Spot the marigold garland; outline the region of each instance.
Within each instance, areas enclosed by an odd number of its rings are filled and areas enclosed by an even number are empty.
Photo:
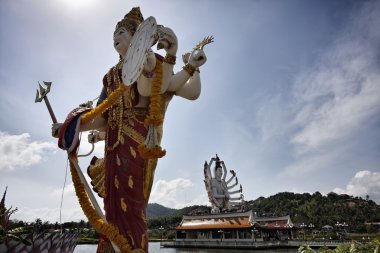
[[[100,104],[96,107],[94,108],[90,111],[84,114],[81,118],[81,124],[85,124],[88,123],[92,120],[104,113],[105,111],[109,109],[109,107],[116,103],[119,98],[120,98],[127,89],[129,87],[125,86],[127,85],[121,84],[118,88],[109,95],[107,99],[106,99]]]
[[[106,222],[98,214],[92,205],[90,201],[83,185],[75,168],[74,164],[70,160],[70,169],[75,190],[81,207],[84,213],[93,227],[99,232],[103,234],[110,240],[118,245],[122,252],[133,252],[130,245],[126,238],[122,236],[119,232],[118,228],[111,224]]]
[[[144,122],[145,126],[149,128],[148,132],[153,128],[158,126],[163,123],[162,102],[161,96],[162,78],[162,65],[161,61],[156,61],[155,71],[154,69],[155,75],[152,84],[150,99],[149,112]],[[149,146],[145,143],[143,143],[138,146],[138,150],[142,158],[147,159],[162,158],[166,153],[166,151],[162,149],[159,145],[154,145],[153,147]],[[149,132],[147,137],[149,139]]]
[[[156,146],[152,148],[148,148],[145,144],[141,144],[138,146],[138,150],[142,158],[147,159],[160,158],[166,155],[166,150],[163,150],[160,146]]]
[[[161,112],[161,97],[162,75],[163,77],[162,69],[162,65],[161,61],[157,60],[155,68],[154,70],[155,74],[152,84],[150,99],[149,112],[147,117],[144,122],[146,126],[153,125],[160,126],[163,122],[163,116]]]

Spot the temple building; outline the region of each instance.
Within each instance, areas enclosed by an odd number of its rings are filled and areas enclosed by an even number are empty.
[[[211,206],[210,213],[206,213],[191,215],[184,215],[179,225],[175,228],[176,236],[175,241],[161,243],[162,246],[167,247],[217,248],[226,249],[263,249],[289,246],[289,240],[293,238],[293,231],[294,225],[289,216],[277,217],[259,217],[250,210],[245,210],[245,205],[243,193],[243,187],[238,185],[237,173],[230,169],[230,176],[227,178],[227,169],[225,164],[217,155],[211,159],[209,163],[205,162],[204,167],[204,182]],[[211,166],[215,163],[214,167]]]
[[[279,217],[255,217],[251,210],[246,212],[241,212],[223,213],[206,215],[192,216],[184,216],[180,224],[176,228],[176,239],[224,239],[247,240],[262,241],[285,240],[292,239],[293,235],[292,232],[293,224],[289,216]]]

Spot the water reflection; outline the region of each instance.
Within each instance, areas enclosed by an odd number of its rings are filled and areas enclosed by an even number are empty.
[[[161,248],[159,242],[153,242],[149,243],[149,252],[152,253],[219,253],[226,252],[226,250],[220,249],[193,249],[171,248]],[[297,249],[279,249],[257,250],[234,250],[228,249],[228,252],[235,253],[294,253],[298,252]],[[97,245],[77,245],[77,246],[74,251],[74,253],[95,253]]]

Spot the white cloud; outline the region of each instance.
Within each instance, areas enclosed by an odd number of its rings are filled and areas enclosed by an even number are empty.
[[[69,199],[75,199],[76,201],[76,195],[73,183],[69,183],[71,184],[65,186],[64,190],[64,194],[63,195],[64,199],[68,198]],[[61,198],[62,196],[62,188],[59,188],[52,190],[49,192],[49,196],[55,198]],[[70,175],[67,176],[70,177]],[[68,173],[70,173],[69,171]]]
[[[365,6],[359,15],[355,16],[355,22],[350,24],[338,34],[334,42],[328,50],[324,51],[315,65],[297,76],[292,90],[294,99],[291,107],[294,111],[294,117],[291,123],[293,130],[289,138],[294,150],[294,162],[285,167],[283,174],[297,177],[301,177],[316,171],[325,171],[331,169],[343,157],[347,157],[349,150],[361,150],[360,146],[366,135],[364,126],[370,129],[376,126],[371,123],[373,118],[380,114],[380,74],[378,70],[380,66],[378,48],[380,41],[380,33],[378,27],[380,19],[373,9],[380,9],[380,4],[374,6]],[[355,152],[351,152],[350,159],[357,160]],[[287,122],[282,122],[287,126]]]
[[[261,136],[263,141],[267,141],[268,139],[273,138],[280,136],[289,131],[289,124],[284,124],[284,122],[287,122],[289,115],[288,116],[289,109],[286,104],[284,97],[281,95],[276,95],[275,97],[269,98],[267,102],[261,105],[257,112],[256,117],[256,121],[260,123],[259,126],[261,132]]]
[[[315,66],[298,77],[294,87],[294,96],[300,106],[294,122],[295,126],[300,127],[300,129],[291,140],[296,145],[300,154],[309,152],[329,144],[333,141],[343,139],[348,136],[374,115],[380,114],[380,79],[378,53],[378,46],[380,42],[380,34],[378,27],[380,20],[375,10],[380,8],[378,4],[364,6],[359,16],[355,16],[355,22],[342,31],[330,49],[325,52]]]
[[[38,163],[42,160],[43,156],[46,151],[50,151],[55,149],[55,144],[48,142],[44,142],[30,141],[30,134],[25,133],[18,135],[11,135],[4,132],[0,132],[0,153],[1,157],[0,162],[0,171],[10,171],[15,170],[19,168],[24,168]]]
[[[18,206],[18,211],[10,218],[31,222],[38,218],[44,221],[48,221],[52,223],[59,222],[61,217],[62,222],[77,221],[82,220],[87,220],[79,204],[74,188],[73,183],[69,183],[71,184],[66,185],[64,191],[62,203],[62,208],[60,212],[60,207],[62,195],[62,188],[57,188],[53,189],[49,188],[44,190],[48,192],[45,196],[45,201],[51,203],[54,199],[55,206],[46,206],[45,204],[41,204],[41,207],[29,206]],[[102,199],[96,196],[98,203],[101,207]]]
[[[318,169],[323,168],[332,160],[334,156],[330,153],[328,154],[316,154],[309,156],[305,156],[299,159],[295,162],[285,167],[283,173],[279,174],[282,176],[283,175],[294,177],[303,177],[310,172]]]
[[[149,202],[152,203],[158,203],[167,207],[176,208],[181,208],[185,206],[190,205],[186,197],[186,191],[190,191],[193,184],[189,179],[178,178],[170,181],[162,180],[158,180],[153,186]]]
[[[369,194],[370,198],[380,204],[380,172],[373,172],[365,170],[356,173],[355,175],[349,182],[344,189],[339,188],[335,188],[333,191],[339,194],[346,194],[355,196],[359,196],[365,198]]]
[[[377,61],[371,54],[375,55],[378,49],[369,45],[369,42],[359,40],[364,45],[358,48],[358,44],[347,38],[344,43],[327,52],[317,67],[301,77],[297,80],[295,91],[295,97],[299,99],[303,104],[296,118],[295,124],[301,126],[301,130],[291,139],[293,143],[300,146],[300,153],[308,152],[337,139],[341,139],[347,136],[361,125],[366,120],[380,111],[380,75],[376,66],[378,66]]]

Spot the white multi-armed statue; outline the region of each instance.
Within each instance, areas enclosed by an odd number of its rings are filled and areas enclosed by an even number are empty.
[[[212,157],[209,163],[205,162],[204,167],[204,180],[209,199],[212,206],[211,213],[215,214],[222,212],[234,211],[239,210],[243,208],[244,201],[244,197],[242,193],[242,186],[238,187],[238,180],[236,174],[234,170],[230,170],[231,177],[226,181],[227,173],[227,169],[224,162],[216,155],[216,157]],[[211,171],[212,165],[215,162],[212,175]],[[241,194],[237,197],[233,197],[234,194]]]

